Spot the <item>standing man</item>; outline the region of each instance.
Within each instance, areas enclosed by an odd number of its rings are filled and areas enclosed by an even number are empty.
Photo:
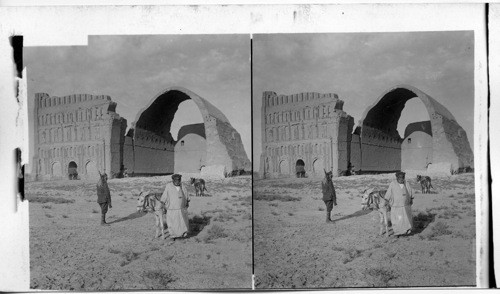
[[[110,209],[112,208],[111,201],[110,191],[107,182],[107,175],[106,173],[102,174],[99,172],[100,178],[97,184],[97,203],[100,205],[101,209],[101,225],[108,225],[105,220],[105,216],[108,210],[108,205]]]
[[[167,213],[166,217],[169,233],[172,240],[182,237],[186,237],[189,231],[189,222],[187,209],[189,206],[189,196],[186,187],[181,184],[181,175],[175,173],[172,177],[172,183],[168,183],[161,197],[161,202],[164,202]]]
[[[333,175],[332,171],[328,172],[327,173],[325,169],[325,177],[322,182],[322,186],[323,200],[325,203],[327,209],[326,222],[327,223],[332,223],[331,217],[330,215],[334,205],[337,206],[336,198],[336,194],[332,179]]]
[[[413,200],[413,190],[405,179],[405,172],[397,172],[395,181],[391,182],[387,190],[385,197],[388,200],[391,207],[391,220],[393,231],[395,236],[403,235],[411,233],[413,226],[413,221],[411,207]]]

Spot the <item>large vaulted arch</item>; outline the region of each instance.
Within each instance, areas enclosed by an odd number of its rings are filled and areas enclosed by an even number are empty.
[[[359,123],[361,127],[361,171],[393,171],[401,169],[401,147],[402,139],[397,130],[397,125],[407,101],[414,98],[420,99],[428,111],[430,121],[432,137],[432,158],[430,162],[435,165],[440,164],[448,164],[454,169],[473,166],[473,156],[466,133],[453,116],[444,106],[431,97],[415,87],[407,85],[399,85],[389,89],[379,96],[375,103],[366,109]]]
[[[157,95],[139,112],[133,125],[133,139],[135,145],[134,154],[136,158],[134,164],[136,173],[143,174],[162,174],[175,172],[174,167],[174,147],[177,143],[170,132],[172,122],[180,103],[190,99],[196,104],[202,115],[206,138],[206,166],[224,166],[227,172],[238,169],[250,169],[250,163],[244,150],[240,135],[231,125],[225,115],[208,101],[187,89],[179,87],[172,87],[162,91]],[[162,154],[151,162],[145,148],[150,145],[154,146],[156,154]],[[144,148],[140,149],[140,143]]]

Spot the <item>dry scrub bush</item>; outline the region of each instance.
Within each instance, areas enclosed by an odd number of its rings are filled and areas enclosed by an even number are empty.
[[[375,267],[377,268],[373,268],[367,269],[365,273],[369,276],[371,276],[377,279],[378,281],[374,286],[378,287],[382,286],[383,287],[387,287],[389,282],[390,281],[395,279],[398,278],[398,277],[393,270],[386,269],[381,267]]]
[[[215,224],[207,230],[207,234],[203,239],[204,242],[206,243],[211,241],[215,239],[228,237],[228,235],[223,227],[220,226],[216,224]]]
[[[453,237],[457,238],[461,238],[467,240],[474,239],[474,236],[463,231],[454,231],[453,233]]]
[[[172,273],[168,272],[167,271],[158,269],[159,270],[149,270],[145,272],[144,271],[143,277],[149,279],[152,283],[153,281],[153,285],[151,285],[151,289],[163,289],[168,287],[168,285],[176,280]]]
[[[245,231],[232,232],[230,236],[229,236],[231,240],[233,240],[243,243],[251,242],[252,238],[251,230],[243,230]]]
[[[297,197],[293,197],[288,195],[263,195],[259,193],[255,193],[254,196],[254,200],[274,201],[281,201],[285,202],[294,201],[300,201],[301,199]]]
[[[244,206],[248,206],[252,205],[252,196],[250,195],[251,196],[247,196],[239,198],[238,200],[242,202],[241,205]]]
[[[448,229],[449,227],[446,223],[439,221],[432,227],[431,231],[427,237],[430,240],[435,240],[435,238],[439,236],[448,235],[453,234],[451,233],[453,232]]]
[[[219,214],[218,216],[214,218],[214,221],[225,222],[229,221],[230,220],[236,220],[233,216],[233,215],[225,211],[224,211],[220,213]]]
[[[342,261],[345,264],[352,261],[361,255],[362,251],[353,248],[346,251],[347,256],[344,257]]]
[[[425,213],[419,212],[417,215],[413,216],[413,218],[415,233],[417,234],[423,231],[429,224],[429,223],[433,222],[435,218],[435,214],[430,212],[430,210],[429,210]]]
[[[189,220],[190,230],[193,234],[197,234],[197,233],[202,231],[204,227],[210,223],[210,217],[205,215],[201,216],[195,215],[194,217]]]
[[[51,202],[56,204],[73,203],[75,202],[75,200],[69,199],[69,200],[64,198],[58,197],[45,197],[35,196],[33,197],[27,197],[27,200],[32,203],[44,203]]]
[[[113,254],[117,254],[122,253],[120,252],[122,251],[118,250],[111,248],[110,248],[109,247],[108,252]]]
[[[122,257],[126,258],[125,259],[125,261],[122,261],[121,266],[124,266],[139,258],[140,253],[137,253],[132,251],[128,251],[123,253],[122,252]]]

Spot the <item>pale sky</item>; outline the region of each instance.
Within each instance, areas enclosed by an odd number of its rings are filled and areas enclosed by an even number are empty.
[[[344,102],[344,110],[353,117],[356,126],[366,109],[374,104],[385,91],[399,84],[409,84],[419,89],[435,99],[447,108],[466,131],[470,145],[473,151],[474,105],[474,31],[458,31],[454,32],[358,33],[312,34],[281,34],[253,35],[253,126],[254,170],[258,171],[262,147],[261,136],[261,111],[263,90],[287,95],[304,92],[337,93]],[[428,120],[429,116],[422,102],[417,99],[411,99],[407,103],[399,122],[398,129],[402,137],[407,123]]]
[[[61,96],[77,94],[109,95],[117,104],[116,112],[127,120],[128,129],[134,121],[139,111],[164,89],[176,86],[186,88],[206,99],[224,113],[234,128],[240,133],[247,156],[251,159],[251,110],[250,55],[250,35],[144,35],[140,36],[89,36],[88,46],[54,47],[24,47],[24,64],[27,68],[28,86],[28,96],[31,103],[34,98],[34,93],[45,92],[52,96]],[[193,101],[187,100],[181,104],[173,122],[171,133],[176,139],[178,130],[184,124],[203,122],[200,112]],[[33,130],[30,122],[30,139]],[[32,114],[33,108],[32,102],[29,108]]]

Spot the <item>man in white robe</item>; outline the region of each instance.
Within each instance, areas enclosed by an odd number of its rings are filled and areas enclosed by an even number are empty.
[[[165,209],[167,210],[166,219],[170,237],[173,241],[177,238],[186,237],[189,232],[189,221],[187,208],[188,208],[190,199],[186,187],[181,182],[181,175],[176,174],[172,175],[172,182],[167,184],[160,201],[165,203]]]
[[[413,220],[411,206],[413,203],[413,190],[405,179],[405,172],[397,172],[396,175],[397,180],[390,183],[384,198],[389,201],[391,208],[391,220],[393,231],[395,236],[410,234],[413,228]]]

